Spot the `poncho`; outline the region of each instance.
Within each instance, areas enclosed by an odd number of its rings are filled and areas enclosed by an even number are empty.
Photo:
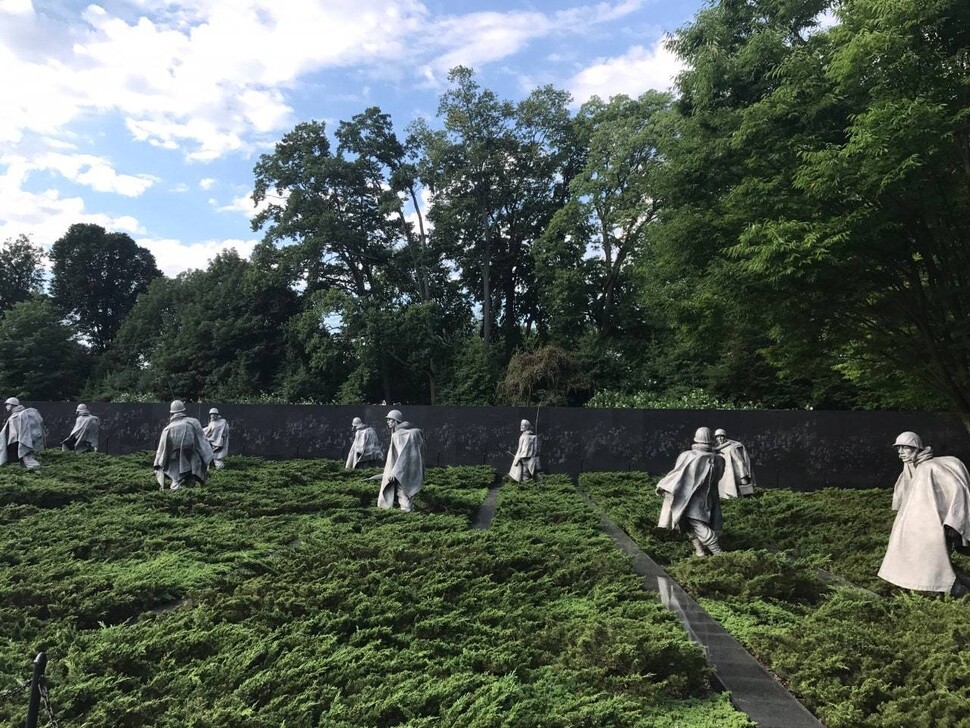
[[[82,414],[77,417],[74,427],[68,437],[61,442],[63,448],[72,450],[89,449],[97,450],[99,446],[100,418],[89,414]]]
[[[346,469],[355,469],[359,463],[364,462],[381,461],[384,457],[384,452],[377,434],[374,428],[365,425],[356,429],[354,440],[347,458]]]
[[[45,443],[43,420],[38,410],[34,408],[26,408],[22,405],[18,405],[13,408],[9,417],[0,431],[0,441],[3,445],[0,449],[0,465],[8,464],[8,445],[18,444],[18,460],[44,449]]]
[[[929,447],[918,452],[914,463],[906,463],[895,485],[892,506],[897,513],[891,532],[887,551],[878,574],[882,578],[902,588],[924,591],[949,592],[956,579],[947,548],[944,526],[948,526],[962,536],[964,546],[970,544],[970,477],[964,464],[956,457],[934,457]]]
[[[529,430],[521,434],[518,445],[509,474],[512,479],[520,483],[528,477],[535,478],[540,469],[540,461],[538,456],[539,446],[538,436]]]
[[[394,482],[399,483],[408,497],[412,497],[421,490],[423,484],[424,468],[423,458],[424,440],[422,430],[413,427],[409,422],[401,422],[392,434],[379,494],[379,502],[393,502],[394,494]]]
[[[228,455],[229,435],[229,429],[227,420],[221,417],[213,421],[211,420],[204,429],[204,434],[210,445],[215,456],[221,459]]]
[[[726,464],[724,473],[718,482],[718,489],[721,498],[734,498],[743,495],[751,495],[754,491],[754,479],[749,456],[743,444],[733,440],[727,440],[724,444],[715,446],[715,450],[724,458]],[[744,478],[750,479],[748,483],[741,484]]]
[[[198,420],[177,412],[171,416],[169,424],[162,430],[153,467],[159,484],[164,486],[164,476],[168,476],[174,483],[190,476],[201,482],[205,482],[208,466],[215,458],[211,447]]]
[[[681,527],[683,518],[692,518],[703,521],[716,531],[722,528],[722,517],[716,484],[723,474],[724,459],[711,451],[708,445],[696,444],[691,449],[680,454],[676,462],[674,469],[660,480],[656,487],[657,494],[665,496],[658,524],[661,528],[676,529]]]

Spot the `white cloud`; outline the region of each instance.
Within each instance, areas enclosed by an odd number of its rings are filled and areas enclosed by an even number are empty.
[[[114,170],[109,161],[102,157],[84,154],[68,154],[57,152],[49,152],[32,158],[30,162],[22,161],[28,170],[51,170],[70,180],[89,187],[98,192],[110,192],[129,197],[138,197],[159,180],[154,176],[142,174],[136,175],[120,174]],[[8,163],[10,158],[0,157],[0,163]]]
[[[28,16],[34,14],[34,8],[31,0],[0,0],[0,13],[18,16]]]
[[[644,0],[616,0],[547,13],[535,11],[475,12],[434,18],[420,0],[249,0],[243,3],[214,0],[132,0],[139,17],[123,18],[92,4],[71,23],[59,24],[46,15],[33,15],[29,0],[0,0],[1,8],[22,13],[34,39],[28,53],[15,29],[0,29],[0,93],[6,101],[0,112],[0,141],[20,141],[25,131],[53,134],[85,115],[119,115],[134,139],[164,149],[179,149],[192,161],[209,161],[237,151],[251,152],[294,122],[294,113],[286,95],[305,75],[328,68],[349,68],[386,78],[412,70],[418,77],[438,82],[442,72],[457,64],[479,66],[518,53],[534,39],[552,34],[581,34],[593,25],[614,21],[640,8]]]
[[[603,2],[590,6],[580,6],[547,14],[535,11],[477,12],[444,18],[435,21],[431,30],[424,37],[424,43],[436,51],[436,56],[429,62],[420,67],[420,74],[430,82],[439,83],[443,74],[456,65],[476,67],[511,56],[521,51],[533,40],[555,34],[581,34],[593,26],[616,20],[638,10],[643,4],[642,0],[625,0],[615,3]]]
[[[272,204],[283,204],[290,193],[285,189],[283,195],[277,195],[272,192],[268,192],[266,196],[258,205],[254,205],[252,197],[252,193],[246,193],[234,198],[230,203],[220,206],[214,199],[210,199],[210,204],[213,204],[219,212],[235,212],[244,214],[247,218],[251,218],[268,208]]]
[[[184,243],[175,239],[164,239],[147,237],[135,240],[138,244],[152,252],[160,269],[170,277],[191,269],[205,269],[210,261],[220,253],[229,249],[235,249],[241,257],[249,258],[258,241],[237,239],[217,240],[209,240],[192,243]]]
[[[205,190],[210,190],[215,183],[216,179],[207,177],[199,180],[198,185],[200,189]]]
[[[31,170],[24,161],[15,161],[7,165],[0,177],[0,240],[23,234],[31,235],[37,244],[48,246],[63,235],[73,223],[91,223],[100,225],[108,230],[135,234],[144,232],[140,224],[134,217],[126,215],[115,216],[104,213],[91,213],[86,210],[84,199],[74,196],[63,197],[59,191],[52,189],[34,193],[22,189]]]
[[[662,38],[649,48],[638,45],[631,48],[621,56],[599,60],[573,76],[566,84],[578,105],[595,95],[605,100],[620,93],[635,97],[650,89],[669,90],[673,88],[676,76],[683,70],[684,65],[680,58],[665,47]]]

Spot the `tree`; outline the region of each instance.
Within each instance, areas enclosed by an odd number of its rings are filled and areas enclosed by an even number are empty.
[[[851,388],[835,367],[839,358],[824,330],[813,326],[831,306],[831,288],[845,285],[852,277],[822,278],[814,289],[795,296],[791,287],[777,284],[739,258],[738,243],[764,220],[788,215],[811,216],[825,212],[793,185],[801,154],[810,145],[836,143],[848,118],[841,98],[814,93],[821,79],[828,34],[817,29],[817,16],[829,4],[824,0],[791,3],[780,0],[723,0],[700,12],[693,24],[677,33],[672,46],[688,65],[678,82],[679,96],[659,144],[664,163],[657,176],[658,223],[647,230],[647,250],[639,268],[642,304],[667,322],[668,335],[658,348],[653,375],[661,387],[700,387],[725,399],[761,401],[773,406],[843,405],[853,402]],[[787,113],[767,114],[766,108],[787,93],[790,103]],[[785,85],[787,76],[802,78],[802,92]]]
[[[204,271],[189,271],[172,280],[160,279],[140,298],[119,331],[109,358],[114,364],[103,380],[102,393],[109,394],[112,389],[169,398],[175,396],[191,399],[243,399],[270,393],[283,364],[287,324],[298,309],[296,295],[289,287],[269,279],[232,250],[218,254]]]
[[[585,164],[569,182],[566,203],[556,211],[538,243],[533,248],[542,299],[550,325],[558,339],[575,339],[586,321],[593,324],[601,340],[609,337],[617,326],[630,319],[635,301],[632,263],[643,256],[647,227],[656,220],[658,199],[657,173],[663,162],[658,151],[664,115],[672,104],[669,95],[651,91],[634,100],[622,95],[605,102],[595,97],[583,105],[573,123],[578,142],[583,147]]]
[[[65,400],[75,397],[84,384],[87,373],[87,363],[83,349],[75,340],[72,328],[62,322],[57,310],[48,300],[37,298],[12,305],[0,321],[0,390],[4,395],[36,400]]]
[[[501,100],[491,91],[480,87],[470,69],[458,66],[448,74],[454,87],[441,96],[438,112],[445,128],[435,131],[421,121],[412,126],[411,135],[421,152],[419,167],[421,179],[431,193],[432,206],[428,216],[434,223],[433,237],[446,247],[457,264],[460,282],[482,308],[482,336],[487,346],[492,343],[494,326],[500,322],[507,351],[512,352],[521,338],[520,326],[531,327],[537,318],[532,261],[527,252],[562,201],[575,158],[570,133],[569,94],[550,87],[539,88],[519,104]]]
[[[161,276],[153,256],[148,250],[137,245],[126,233],[107,233],[102,227],[92,224],[75,224],[51,247],[50,256],[53,263],[51,295],[54,302],[76,326],[78,331],[86,338],[93,352],[102,353],[108,349],[117,331],[138,297],[148,286],[152,280]]]
[[[253,219],[254,230],[266,225],[265,237],[253,257],[257,268],[289,285],[305,287],[303,299],[307,317],[301,326],[291,329],[291,345],[297,349],[321,345],[320,315],[336,319],[326,335],[339,342],[338,351],[355,351],[353,370],[340,395],[343,400],[435,401],[442,369],[448,369],[453,343],[463,335],[469,307],[458,293],[442,248],[429,239],[420,205],[415,166],[409,162],[409,146],[396,137],[389,116],[374,106],[337,125],[334,148],[322,123],[300,124],[256,165],[255,202],[273,201]],[[300,332],[311,338],[301,343],[292,338]],[[321,314],[320,305],[330,306],[330,312]]]
[[[953,1],[881,3],[874,0],[851,0],[836,6],[841,23],[826,31],[811,30],[821,4],[792,5],[765,0],[754,3],[721,2],[678,38],[678,49],[692,64],[681,83],[684,117],[679,160],[687,147],[696,154],[693,177],[681,176],[705,190],[667,219],[686,230],[705,216],[715,233],[712,260],[688,301],[723,300],[735,319],[752,321],[764,332],[756,348],[783,380],[807,379],[814,391],[838,392],[842,401],[867,405],[933,407],[944,401],[970,426],[970,324],[966,309],[970,247],[964,220],[970,212],[970,67],[967,63],[969,7]],[[731,274],[724,293],[713,299],[714,270]],[[682,238],[677,251],[698,251]],[[717,170],[702,176],[698,168]]]
[[[38,247],[33,245],[29,237],[25,235],[20,235],[13,239],[8,238],[0,248],[0,316],[15,304],[26,300],[42,290],[43,272],[41,265],[43,258],[43,251]]]
[[[568,352],[556,346],[546,346],[531,352],[519,352],[512,357],[503,380],[498,384],[498,397],[501,403],[512,405],[579,406],[589,398],[591,383],[584,373],[578,360]]]

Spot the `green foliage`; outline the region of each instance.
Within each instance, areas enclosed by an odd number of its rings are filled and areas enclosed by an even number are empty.
[[[970,668],[963,654],[970,627],[965,600],[902,592],[876,577],[887,544],[893,518],[890,491],[828,489],[807,493],[765,489],[753,497],[723,501],[725,527],[720,539],[727,552],[708,559],[695,558],[682,533],[656,528],[661,499],[653,493],[657,478],[640,473],[582,475],[580,486],[647,551],[700,600],[705,609],[789,685],[795,694],[828,726],[835,728],[884,728],[888,726],[965,726],[970,689]],[[834,574],[836,586],[823,587],[818,566]]]
[[[43,283],[43,274],[42,263],[44,254],[41,248],[34,245],[27,235],[19,235],[15,238],[7,238],[0,248],[0,316],[13,305],[26,300],[33,295],[41,292]]]
[[[286,340],[286,323],[291,320],[297,305],[296,295],[290,288],[266,278],[233,250],[218,254],[205,271],[191,271],[173,279],[159,279],[141,296],[119,332],[114,349],[103,365],[103,379],[95,388],[96,395],[113,399],[116,393],[148,392],[158,399],[181,398],[223,401],[244,400],[273,392]]]
[[[678,562],[671,568],[671,575],[683,586],[698,596],[718,598],[737,598],[742,600],[761,599],[796,603],[814,603],[819,601],[826,588],[810,561],[760,549],[727,552],[715,559],[689,559]]]
[[[513,356],[507,368],[505,378],[498,384],[498,398],[501,403],[514,405],[530,405],[561,406],[580,404],[588,397],[591,386],[578,361],[571,353],[554,346],[544,346],[533,352],[522,351]]]
[[[5,395],[37,400],[59,400],[72,398],[80,391],[88,373],[88,363],[85,353],[74,337],[74,331],[62,322],[55,307],[46,299],[36,298],[13,305],[0,320],[0,392],[10,393]]]
[[[51,246],[50,257],[53,264],[52,270],[51,295],[57,307],[68,316],[90,343],[92,350],[100,354],[107,350],[119,328],[140,294],[145,291],[152,280],[161,276],[153,255],[146,249],[139,246],[125,233],[108,233],[100,226],[93,224],[75,224]]]
[[[48,652],[51,694],[60,722],[77,726],[429,726],[580,726],[741,728],[750,724],[723,696],[712,696],[705,659],[655,597],[646,593],[566,478],[552,476],[537,489],[505,488],[492,530],[475,531],[468,528],[494,474],[486,467],[430,469],[413,515],[376,509],[376,485],[330,461],[269,462],[235,456],[203,486],[172,493],[157,491],[150,475],[150,453],[121,457],[47,452],[40,473],[7,468],[0,472],[0,616],[0,680],[9,684],[25,675],[30,655],[42,648]],[[0,719],[7,725],[22,719],[24,705],[0,702]]]
[[[664,392],[641,391],[637,392],[624,392],[609,390],[600,390],[586,403],[586,407],[607,408],[673,409],[711,409],[724,410],[757,409],[757,404],[750,402],[736,403],[722,399],[699,389],[690,389]]]

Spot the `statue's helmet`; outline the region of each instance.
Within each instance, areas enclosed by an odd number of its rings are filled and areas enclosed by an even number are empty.
[[[9,397],[5,402],[6,405],[19,406],[20,402],[18,398],[14,397]]]
[[[81,414],[89,414],[88,408],[86,404],[80,403],[76,409],[76,413]]]
[[[917,449],[922,449],[923,445],[920,437],[914,432],[907,431],[900,434],[896,439],[892,447],[906,446],[909,447],[913,447]]]
[[[532,425],[530,421],[526,419],[522,419],[520,423],[520,428],[525,429],[532,429]]]
[[[352,426],[356,428],[357,427],[363,426],[364,423],[363,423],[362,419],[358,417],[354,417],[352,422]]]
[[[399,423],[404,421],[403,415],[400,410],[393,409],[386,415],[386,419],[394,420]]]
[[[171,402],[170,407],[170,414],[180,413],[184,413],[186,409],[184,402],[176,399]]]
[[[210,408],[209,413],[211,415],[216,414],[214,415],[219,415],[219,412],[217,408],[213,407],[214,408]]]
[[[715,437],[722,436],[727,437],[727,433],[725,429],[721,428],[717,428],[719,429],[716,429],[714,435]]]
[[[701,427],[696,430],[693,441],[694,443],[710,445],[712,442],[710,428],[706,427]]]

